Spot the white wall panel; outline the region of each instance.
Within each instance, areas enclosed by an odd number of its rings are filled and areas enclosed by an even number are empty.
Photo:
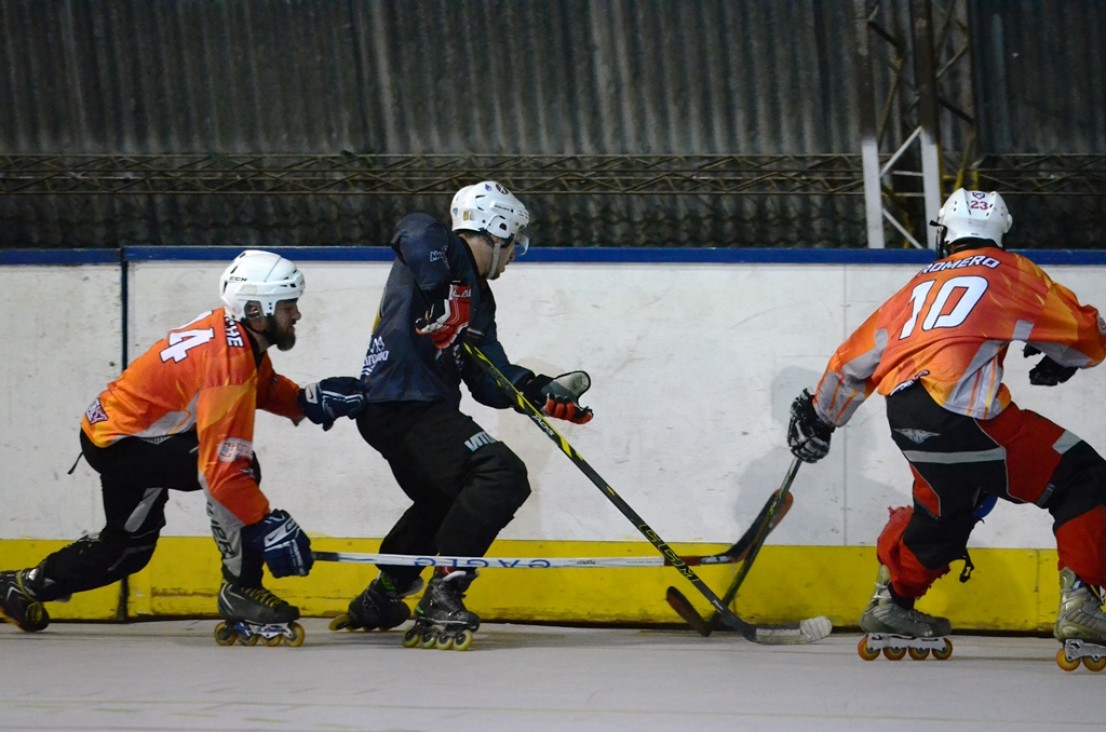
[[[814,385],[834,347],[915,271],[916,265],[706,264],[572,264],[519,262],[496,284],[501,340],[515,362],[551,374],[584,367],[594,380],[584,400],[597,414],[589,425],[555,425],[616,491],[668,541],[728,541],[736,538],[783,476],[792,457],[784,446],[789,403],[803,387]],[[117,371],[120,324],[117,267],[4,267],[11,341],[0,367],[4,405],[0,454],[7,468],[0,538],[74,538],[102,522],[96,476],[82,463],[73,477],[64,475],[77,451],[78,420],[85,406]],[[407,506],[386,465],[345,420],[329,432],[262,414],[255,439],[267,492],[275,506],[290,510],[313,535],[380,537]],[[773,539],[785,544],[860,545],[873,543],[890,506],[909,502],[910,473],[887,434],[882,397],[860,408],[852,423],[835,434],[830,456],[817,465],[802,467],[795,482],[796,505]],[[637,540],[639,533],[528,419],[511,411],[487,410],[466,397],[463,408],[517,451],[529,466],[534,492],[502,538],[561,540]],[[307,283],[295,350],[270,354],[278,371],[302,383],[329,375],[358,373],[389,264],[302,261]],[[170,262],[133,263],[129,296],[130,358],[173,327],[218,304],[216,282],[225,262]],[[1051,390],[1027,385],[1028,364],[1015,352],[1008,361],[1008,381],[1018,402],[1054,419],[1103,449],[1106,370],[1083,371],[1067,384]],[[1051,547],[1050,517],[1031,507],[1000,505],[973,538],[973,546]],[[169,504],[167,535],[207,535],[203,501],[198,494],[178,494]],[[1092,304],[1106,305],[1102,266],[1056,266],[1048,270]]]
[[[104,384],[120,372],[121,349],[120,266],[25,266],[0,268],[0,309],[5,315],[5,339],[0,351],[0,498],[0,538],[48,538],[76,536],[101,529],[103,517],[97,476],[82,460],[72,475],[66,474],[80,452],[79,427],[82,414]]]

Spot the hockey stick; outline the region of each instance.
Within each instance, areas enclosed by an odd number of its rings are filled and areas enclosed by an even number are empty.
[[[829,635],[832,628],[828,619],[822,616],[787,625],[773,626],[759,626],[748,623],[731,611],[720,599],[676,553],[617,493],[549,423],[538,409],[526,399],[523,395],[478,348],[462,340],[464,350],[497,384],[518,406],[600,490],[663,556],[671,560],[673,565],[714,607],[721,622],[738,631],[749,641],[764,644],[796,644],[814,642]]]
[[[746,578],[768,535],[780,521],[789,508],[793,500],[790,489],[801,463],[798,458],[794,458],[779,489],[773,492],[757,517],[737,544],[748,541],[745,553],[745,560],[721,599],[725,606],[729,606]],[[666,594],[666,599],[669,604],[689,625],[703,636],[708,636],[712,633],[721,617],[717,612],[709,619],[704,619],[692,605],[688,599],[674,587],[669,587]]]
[[[402,566],[470,568],[486,569],[539,568],[629,568],[674,566],[674,560],[668,556],[611,556],[587,557],[476,557],[433,555],[410,555],[324,551],[313,551],[314,560],[346,563],[379,564]],[[723,553],[708,555],[681,555],[678,560],[689,566],[714,565],[741,562],[746,556],[752,537],[747,535]]]

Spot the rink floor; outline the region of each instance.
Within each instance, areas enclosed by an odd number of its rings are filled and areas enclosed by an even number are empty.
[[[329,632],[324,619],[306,619],[306,642],[300,648],[218,647],[211,636],[216,621],[200,620],[107,624],[55,623],[42,634],[27,634],[0,622],[0,730],[227,730],[520,731],[734,732],[746,730],[1101,730],[1106,672],[1063,672],[1053,660],[1059,644],[1049,638],[953,636],[954,654],[948,661],[862,661],[856,653],[857,633],[838,633],[811,646],[759,647],[729,632],[703,638],[685,629],[579,628],[486,624],[468,652],[403,649],[400,633]]]

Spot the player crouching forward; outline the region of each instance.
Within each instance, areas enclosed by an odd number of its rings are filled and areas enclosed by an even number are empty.
[[[591,383],[586,373],[578,371],[551,378],[510,363],[496,334],[496,303],[490,286],[515,258],[527,252],[529,212],[501,183],[486,181],[459,189],[451,204],[451,227],[426,214],[411,214],[399,221],[391,244],[397,255],[388,279],[362,371],[367,404],[357,421],[361,436],[387,460],[399,485],[413,503],[381,542],[381,553],[416,555],[482,556],[531,492],[525,465],[512,450],[459,411],[462,381],[476,400],[492,408],[517,407],[463,347],[462,340],[476,347],[545,414],[580,424],[590,421],[593,412],[577,403]],[[476,576],[475,571],[437,569],[415,610],[415,625],[405,633],[404,645],[465,650],[471,643],[480,618],[465,607],[462,599]],[[420,567],[381,566],[379,575],[331,625],[331,629],[394,628],[411,615],[403,598],[421,589]]]
[[[873,660],[882,648],[888,658],[950,655],[950,622],[912,608],[955,559],[967,559],[966,545],[973,528],[998,500],[1039,505],[1053,515],[1062,594],[1053,634],[1067,646],[1058,653],[1058,662],[1070,671],[1083,656],[1096,671],[1106,666],[1106,616],[1095,588],[1106,584],[1106,462],[1086,442],[1041,415],[1017,407],[1002,380],[1004,359],[1012,341],[1025,341],[1025,356],[1045,354],[1028,374],[1032,385],[1054,386],[1106,358],[1106,325],[1096,309],[1085,305],[1027,258],[1005,250],[1001,244],[1013,221],[999,193],[956,190],[938,213],[938,261],[925,267],[863,323],[834,353],[813,394],[805,390],[793,403],[788,438],[793,454],[810,463],[826,455],[834,428],[844,425],[873,390],[885,396],[891,435],[914,474],[913,507],[895,508],[877,541],[878,570],[875,595],[861,616],[860,627],[869,634],[857,647],[862,657]]]
[[[227,621],[219,626],[218,642],[256,642],[259,635],[270,642],[302,643],[302,629],[293,623],[300,611],[262,586],[262,570],[267,563],[273,577],[308,574],[313,562],[308,537],[286,511],[272,509],[260,488],[261,472],[252,444],[256,409],[262,409],[298,422],[305,417],[325,427],[342,415],[354,416],[365,406],[358,378],[332,377],[302,389],[274,371],[267,349],[274,344],[282,352],[293,348],[305,278],[292,262],[273,253],[248,249],[227,267],[220,280],[223,307],[200,315],[189,323],[173,330],[127,367],[96,399],[83,417],[80,435],[82,454],[100,477],[106,524],[97,535],[79,540],[46,557],[34,568],[0,573],[0,614],[27,632],[45,629],[50,621],[44,603],[113,583],[147,566],[165,523],[164,508],[171,490],[205,492],[213,533],[223,558],[223,585],[218,594],[218,611]]]

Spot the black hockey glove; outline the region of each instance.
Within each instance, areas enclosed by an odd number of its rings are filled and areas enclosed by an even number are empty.
[[[1046,355],[1029,371],[1029,382],[1034,385],[1053,386],[1063,383],[1070,379],[1079,368],[1063,366]],[[1042,353],[1039,349],[1027,344],[1023,352],[1024,357],[1031,357]]]
[[[805,462],[814,463],[826,456],[829,450],[831,437],[835,427],[824,422],[817,414],[813,406],[812,394],[805,388],[791,405],[790,419],[788,431],[788,444],[794,456]]]
[[[554,377],[542,375],[534,375],[522,384],[520,390],[529,402],[539,409],[545,415],[579,424],[587,423],[593,416],[593,411],[589,408],[581,406],[578,400],[591,386],[590,376],[581,369]]]
[[[468,326],[470,319],[472,287],[459,282],[452,282],[444,293],[438,296],[425,314],[416,320],[415,327],[418,334],[428,336],[437,348],[445,349],[452,345],[462,330]]]
[[[261,554],[271,573],[274,578],[295,575],[306,576],[311,569],[314,561],[309,538],[287,512],[279,509],[273,511],[261,521],[243,528],[241,532],[242,541],[253,546]]]
[[[364,410],[366,402],[361,381],[355,377],[328,377],[300,389],[297,396],[297,404],[311,422],[322,425],[325,432],[330,429],[337,418],[345,416],[355,418]]]

